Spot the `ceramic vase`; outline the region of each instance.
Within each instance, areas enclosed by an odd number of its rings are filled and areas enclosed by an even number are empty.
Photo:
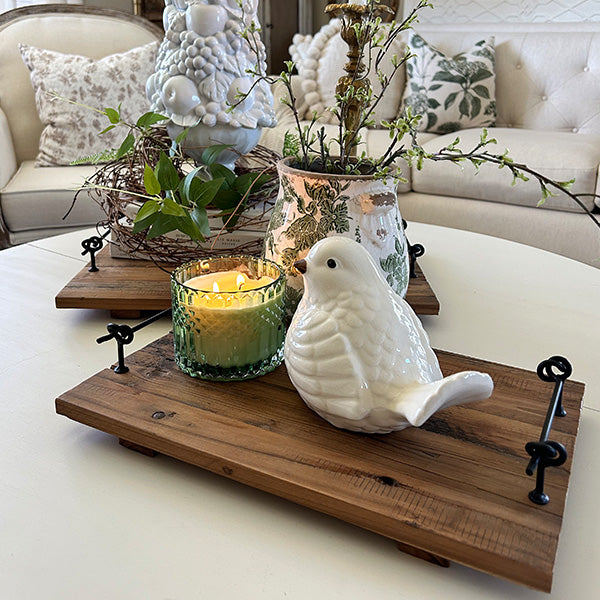
[[[264,256],[282,266],[286,275],[286,317],[291,318],[302,296],[303,279],[293,266],[294,262],[305,257],[312,246],[321,239],[335,235],[351,238],[364,246],[384,273],[385,278],[394,291],[403,298],[406,294],[409,280],[409,262],[408,249],[397,200],[396,184],[391,177],[386,180],[377,179],[372,176],[326,174],[301,170],[292,166],[294,158],[286,158],[278,163],[280,186],[276,202],[265,237]]]

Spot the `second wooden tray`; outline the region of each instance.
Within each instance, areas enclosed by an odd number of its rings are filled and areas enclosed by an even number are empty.
[[[109,309],[115,318],[138,318],[143,310],[162,310],[171,306],[169,275],[172,265],[162,265],[167,271],[163,270],[150,261],[111,258],[109,248],[105,247],[95,258],[99,271],[89,272],[89,265],[82,269],[55,297],[56,308],[76,308]],[[417,263],[416,268],[417,277],[410,280],[406,299],[418,315],[435,315],[439,313],[439,302],[422,271]]]

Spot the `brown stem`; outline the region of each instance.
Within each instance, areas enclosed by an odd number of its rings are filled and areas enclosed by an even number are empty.
[[[466,153],[452,153],[443,149],[435,155],[430,155],[426,157],[433,161],[446,161],[457,162],[463,160],[469,160],[475,164],[479,161],[505,166],[517,177],[522,172],[526,173],[534,177],[542,186],[549,186],[556,190],[564,192],[568,196],[581,208],[585,211],[600,229],[600,221],[583,203],[579,198],[579,194],[574,194],[555,181],[546,176],[535,171],[526,165],[521,163],[507,162],[503,155],[494,155],[487,152],[478,152],[476,151],[484,145],[480,143],[472,152]],[[594,194],[582,194],[584,195],[598,197]]]

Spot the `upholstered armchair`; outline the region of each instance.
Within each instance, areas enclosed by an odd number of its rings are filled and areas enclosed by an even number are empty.
[[[111,60],[120,60],[122,54],[134,52],[134,60],[131,78],[137,78],[134,103],[140,115],[147,109],[144,91],[146,69],[153,70],[157,44],[164,34],[160,29],[145,19],[117,11],[88,6],[52,4],[18,8],[0,15],[0,247],[21,243],[95,224],[104,216],[94,201],[86,197],[78,201],[65,219],[73,200],[75,188],[94,171],[94,166],[70,166],[71,159],[86,156],[86,143],[94,138],[89,125],[99,125],[97,133],[107,124],[92,110],[88,115],[74,117],[66,111],[60,122],[51,111],[40,119],[40,104],[64,110],[59,100],[50,97],[56,82],[87,91],[96,91],[97,107],[101,109],[118,103],[119,98],[108,99],[107,87],[98,86],[86,69],[110,55],[108,67],[103,63],[104,79],[117,79],[123,71],[122,63],[112,64]],[[53,64],[55,80],[49,83],[42,80],[51,70],[48,64]],[[60,156],[56,159],[42,147],[49,142]],[[130,96],[131,82],[127,81],[121,96]],[[73,142],[73,132],[81,132],[81,144]],[[71,137],[62,134],[63,123],[71,128]],[[65,101],[64,109],[74,106]],[[51,99],[60,103],[55,105],[48,104]],[[37,89],[31,84],[36,79]]]

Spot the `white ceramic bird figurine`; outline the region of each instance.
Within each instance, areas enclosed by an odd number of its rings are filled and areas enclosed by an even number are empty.
[[[420,426],[437,411],[448,406],[486,399],[492,394],[493,382],[488,374],[472,371],[462,372],[443,378],[437,358],[430,346],[428,336],[409,304],[394,292],[387,283],[382,272],[366,250],[352,239],[334,235],[315,244],[305,258],[294,263],[304,278],[304,293],[287,332],[285,343],[285,362],[290,379],[302,398],[308,406],[336,427],[367,433],[385,433],[411,426]]]

